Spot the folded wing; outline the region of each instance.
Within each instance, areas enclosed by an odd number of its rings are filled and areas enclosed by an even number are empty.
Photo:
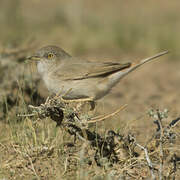
[[[72,60],[69,61],[65,63],[61,67],[56,69],[55,74],[61,76],[62,79],[65,80],[78,80],[92,78],[101,77],[105,77],[111,74],[122,70],[130,67],[131,65],[131,63],[123,63],[125,64],[107,62],[103,63],[91,62],[83,62],[83,60],[81,60],[81,62],[72,59]]]

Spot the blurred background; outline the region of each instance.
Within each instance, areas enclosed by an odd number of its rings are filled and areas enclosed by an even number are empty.
[[[15,106],[17,112],[21,111],[20,106],[25,111],[24,104],[38,104],[44,101],[48,94],[39,78],[35,70],[31,66],[24,63],[24,58],[38,48],[50,44],[58,45],[74,56],[88,57],[90,59],[95,59],[101,61],[105,60],[128,61],[133,61],[150,56],[164,50],[169,50],[170,54],[160,58],[160,60],[146,65],[122,80],[112,91],[111,93],[99,102],[99,106],[98,113],[114,110],[120,106],[127,103],[128,107],[120,116],[121,124],[125,121],[137,119],[141,123],[147,111],[150,107],[168,108],[173,116],[177,116],[180,103],[177,99],[180,97],[179,88],[180,70],[179,72],[180,62],[179,64],[180,53],[179,49],[180,45],[180,17],[179,8],[180,2],[177,0],[172,1],[164,0],[138,1],[140,0],[116,0],[112,1],[96,0],[70,0],[66,1],[58,0],[51,0],[47,1],[41,0],[33,0],[29,1],[17,0],[0,0],[0,38],[1,56],[0,63],[1,101],[3,112],[7,114],[7,106],[9,111]],[[119,120],[114,123],[106,122],[107,124],[112,126],[119,125]],[[25,100],[20,103],[21,99],[19,94],[21,94]],[[7,115],[1,114],[2,119],[7,118]],[[17,111],[17,103],[19,108]],[[36,97],[41,97],[40,100]]]
[[[19,0],[1,0],[0,13],[0,31],[1,45],[6,47],[11,46],[16,46],[31,38],[36,39],[41,45],[52,44],[57,44],[63,47],[75,55],[94,54],[100,54],[118,56],[124,54],[142,54],[147,55],[165,49],[169,49],[172,51],[171,56],[175,57],[179,56],[178,46],[180,41],[179,28],[179,0],[174,0],[173,2],[165,0],[159,0],[158,2],[154,0],[148,2],[135,0],[133,1],[129,0],[125,1],[121,0],[109,1],[98,0],[100,1],[90,0],[85,1],[81,0],[67,0],[69,1],[55,0],[48,1],[38,0],[27,1]]]
[[[63,128],[56,128],[56,123],[49,118],[40,119],[36,116],[31,116],[32,110],[29,105],[38,106],[45,101],[49,94],[37,72],[35,64],[26,62],[26,58],[39,48],[48,45],[58,45],[71,55],[98,61],[115,61],[120,62],[137,61],[168,49],[170,53],[138,69],[123,79],[107,96],[100,100],[91,115],[94,117],[98,115],[109,114],[113,112],[123,105],[128,104],[126,108],[117,115],[95,124],[95,131],[105,137],[108,130],[112,130],[126,136],[132,134],[142,146],[147,143],[157,129],[147,112],[152,109],[169,110],[169,115],[167,119],[163,119],[163,126],[180,116],[180,90],[180,50],[180,0],[174,0],[105,0],[7,0],[0,0],[0,133],[0,163],[0,179],[66,179],[83,179],[80,174],[99,174],[96,179],[105,179],[100,177],[109,173],[108,180],[118,172],[123,171],[133,179],[146,179],[148,168],[143,171],[143,165],[147,164],[143,159],[143,152],[136,161],[132,155],[127,161],[122,160],[120,164],[124,163],[124,167],[114,166],[115,170],[111,171],[111,165],[99,167],[89,164],[84,170],[84,159],[86,153],[84,141],[78,141],[80,145],[75,144],[75,138],[69,136]],[[167,144],[164,150],[179,157],[179,142],[177,138],[176,145],[172,142]],[[169,156],[164,155],[167,162],[173,165],[171,170],[168,165],[163,173],[176,172],[176,164],[174,159],[168,160]],[[168,131],[174,137],[179,137],[179,125],[175,134]],[[158,163],[159,153],[154,159],[153,166]],[[138,176],[136,172],[141,172],[142,176]],[[124,179],[122,175],[117,179]],[[137,161],[140,165],[133,164]],[[153,151],[150,155],[155,156]],[[130,176],[131,172],[136,174]]]

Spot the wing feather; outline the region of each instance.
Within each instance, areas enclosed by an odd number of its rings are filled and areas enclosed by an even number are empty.
[[[71,61],[67,61],[69,60],[68,58],[66,63],[65,63],[61,66],[56,68],[56,69],[54,72],[55,75],[61,76],[61,79],[66,80],[76,80],[92,78],[100,77],[104,77],[116,72],[127,68],[131,66],[131,63],[125,63],[123,64],[119,63],[107,62],[103,63],[91,62],[83,62],[83,60],[80,62],[76,60],[74,62],[73,57]]]

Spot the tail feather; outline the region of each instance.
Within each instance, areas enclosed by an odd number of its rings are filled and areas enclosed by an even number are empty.
[[[127,72],[128,72],[128,73],[133,71],[137,68],[144,64],[153,60],[159,57],[169,53],[169,51],[164,51],[155,55],[142,60],[140,62],[136,63],[132,63],[132,65]]]
[[[125,76],[139,67],[144,64],[152,60],[164,55],[168,53],[170,51],[165,51],[160,53],[159,53],[155,55],[142,60],[137,63],[132,63],[130,67],[123,70],[119,71],[118,72],[113,74],[110,76],[108,77],[111,79],[110,84],[111,88],[112,87],[117,83]]]

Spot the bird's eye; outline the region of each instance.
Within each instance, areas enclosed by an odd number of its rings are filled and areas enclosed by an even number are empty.
[[[52,59],[54,56],[54,54],[52,53],[48,53],[48,56],[47,54],[48,59]]]

